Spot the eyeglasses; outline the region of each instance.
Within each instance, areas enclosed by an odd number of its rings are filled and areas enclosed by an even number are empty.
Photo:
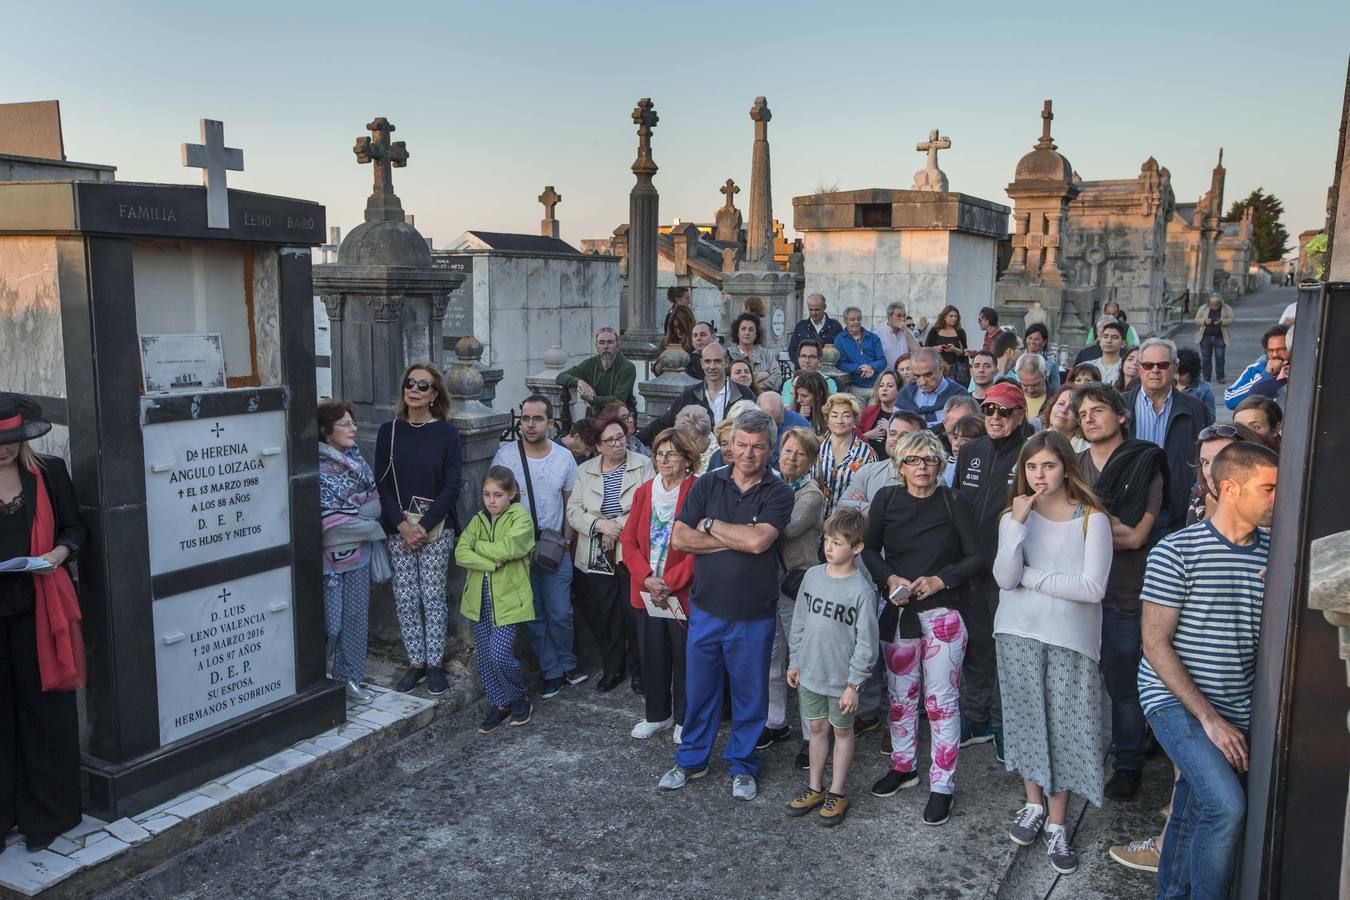
[[[417,379],[407,378],[402,386],[407,390],[416,390],[420,392],[425,392],[431,390],[433,386],[431,381],[424,379]]]
[[[656,451],[654,455],[657,460],[666,460],[677,459],[681,457],[680,451]]]
[[[989,402],[981,405],[980,409],[984,416],[989,417],[995,417],[1010,418],[1016,409]]]
[[[340,428],[342,429],[357,430],[359,425],[355,422],[344,422],[340,421],[335,423],[331,426],[335,429]]]
[[[1141,370],[1146,371],[1151,371],[1155,369],[1159,369],[1163,371],[1170,369],[1172,365],[1172,361],[1162,361],[1158,362],[1139,362],[1138,365]]]
[[[1197,438],[1198,442],[1204,442],[1214,438],[1227,439],[1241,439],[1238,430],[1234,425],[1228,424],[1215,424],[1202,429]]]
[[[599,442],[609,445],[614,446],[626,444],[627,440],[627,436],[622,435],[604,438]]]
[[[931,456],[923,456],[911,455],[900,458],[901,465],[914,466],[923,466],[933,468],[938,466],[940,461],[937,457]]]

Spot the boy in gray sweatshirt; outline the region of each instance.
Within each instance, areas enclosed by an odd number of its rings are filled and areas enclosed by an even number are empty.
[[[788,684],[798,690],[802,716],[810,725],[810,780],[807,788],[787,805],[789,816],[803,816],[818,808],[822,825],[831,826],[841,823],[849,807],[844,787],[854,751],[853,723],[861,689],[874,665],[878,651],[878,621],[876,593],[872,581],[854,564],[863,547],[867,518],[857,509],[837,509],[826,521],[823,529],[826,564],[808,569],[797,595],[789,640]],[[823,791],[824,768],[830,749],[830,727],[835,733],[830,791]]]

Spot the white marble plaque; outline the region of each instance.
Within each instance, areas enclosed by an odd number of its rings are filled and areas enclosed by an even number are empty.
[[[153,613],[161,745],[220,724],[296,693],[291,567],[288,566],[153,601]]]
[[[221,335],[217,333],[198,334],[140,334],[143,382],[146,393],[197,392],[224,389],[226,384]]]
[[[285,411],[273,411],[143,425],[143,435],[151,575],[156,575],[288,543],[290,539],[287,439]]]

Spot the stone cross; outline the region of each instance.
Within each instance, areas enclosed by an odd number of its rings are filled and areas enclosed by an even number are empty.
[[[743,222],[742,213],[735,207],[734,196],[742,190],[729,177],[724,185],[718,190],[725,195],[725,204],[715,212],[715,239],[721,242],[740,245],[740,233]],[[736,252],[741,252],[738,245]]]
[[[777,268],[773,258],[773,246],[770,161],[767,127],[772,115],[764,95],[755,99],[749,114],[754,123],[755,135],[752,154],[749,224],[745,257],[750,269],[761,271]]]
[[[928,141],[916,144],[916,151],[927,152],[926,167],[915,174],[914,182],[911,189],[917,191],[945,192],[950,188],[947,177],[938,166],[938,150],[949,149],[952,145],[950,138],[940,136],[939,129],[933,129],[930,133]]]
[[[1043,129],[1041,137],[1034,148],[1037,149],[1048,149],[1053,150],[1057,148],[1053,141],[1051,135],[1051,123],[1054,117],[1052,110],[1052,100],[1045,100],[1041,117],[1043,121]]]
[[[652,129],[659,123],[659,117],[650,98],[641,98],[632,113],[632,120],[638,127],[639,142],[638,157],[632,167],[634,174],[641,176],[646,175],[648,179],[658,171],[651,154],[651,141]]]
[[[725,197],[724,209],[734,209],[734,195],[740,192],[741,188],[735,184],[729,177],[723,186],[719,190]]]
[[[545,217],[541,223],[541,235],[546,237],[559,238],[559,224],[555,216],[555,208],[563,199],[561,195],[557,193],[552,185],[548,185],[537,199],[545,208]]]
[[[366,126],[375,138],[363,136],[357,138],[353,150],[360,164],[374,163],[374,193],[393,194],[392,175],[392,167],[405,167],[409,156],[404,140],[390,143],[389,137],[396,128],[384,117],[378,117]]]
[[[242,149],[224,147],[223,122],[203,118],[200,123],[201,144],[183,144],[181,148],[183,166],[203,169],[203,182],[207,191],[207,223],[210,228],[229,229],[229,209],[226,171],[242,171],[244,167]]]

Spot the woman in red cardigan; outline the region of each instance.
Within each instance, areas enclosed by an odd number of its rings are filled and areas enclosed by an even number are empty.
[[[634,726],[630,736],[643,740],[674,726],[674,741],[679,744],[685,708],[685,647],[689,606],[688,593],[694,576],[694,557],[670,547],[675,519],[697,477],[701,454],[687,435],[672,428],[659,433],[652,444],[657,473],[654,478],[640,486],[635,493],[630,514],[620,539],[630,576],[630,603],[638,613],[642,634],[641,675],[646,707],[645,718]],[[642,595],[646,594],[656,609],[675,612],[675,618],[650,613]]]
[[[885,442],[890,420],[896,410],[895,402],[901,388],[899,376],[893,371],[887,370],[879,374],[874,385],[869,405],[863,410],[856,429],[857,435],[869,443],[878,454],[879,458],[885,458]]]

